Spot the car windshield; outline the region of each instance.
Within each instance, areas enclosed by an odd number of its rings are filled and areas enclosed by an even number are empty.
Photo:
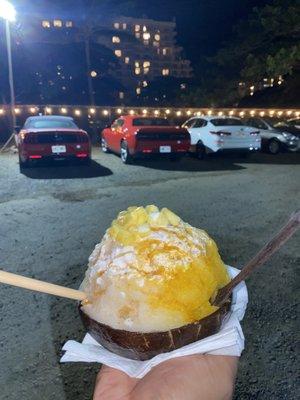
[[[275,118],[271,118],[266,120],[271,127],[276,128],[288,127],[291,125],[286,121],[281,119]]]
[[[242,121],[234,118],[217,118],[219,119],[214,119],[210,120],[211,123],[216,126],[239,126],[244,125]]]
[[[69,119],[52,119],[43,118],[39,119],[32,119],[26,122],[25,124],[25,128],[41,129],[62,128],[77,128],[77,127],[73,120]]]
[[[167,119],[159,118],[135,118],[133,121],[133,126],[170,126],[170,124],[168,120]]]

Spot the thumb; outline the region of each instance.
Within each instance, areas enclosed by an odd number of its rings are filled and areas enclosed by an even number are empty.
[[[96,378],[93,400],[124,400],[129,399],[130,394],[134,388],[138,380],[134,378],[130,378],[128,375],[123,372],[113,368],[106,366],[102,366],[102,367]]]

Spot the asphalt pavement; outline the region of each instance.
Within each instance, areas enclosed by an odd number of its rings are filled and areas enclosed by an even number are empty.
[[[299,207],[300,171],[300,154],[280,154],[276,156],[255,153],[246,159],[231,156],[215,157],[202,161],[187,157],[178,163],[158,160],[143,160],[134,165],[123,165],[118,157],[112,154],[102,154],[98,148],[94,148],[92,166],[56,165],[31,168],[20,174],[17,155],[8,153],[0,155],[0,268],[77,289],[85,272],[88,257],[118,212],[132,205],[154,204],[168,207],[189,223],[207,230],[217,243],[223,260],[228,264],[240,268],[288,218],[289,214]],[[84,333],[74,302],[3,285],[0,286],[0,400],[7,400],[82,400],[91,398],[95,376],[100,366],[87,364],[60,364],[59,360],[63,343],[69,339],[82,340]],[[246,348],[240,360],[235,396],[235,400],[262,399],[298,399],[297,384],[296,342],[297,336],[296,322],[299,286],[297,280],[299,273],[299,232],[263,267],[252,276],[247,283],[249,294],[249,304],[243,325],[246,342]]]

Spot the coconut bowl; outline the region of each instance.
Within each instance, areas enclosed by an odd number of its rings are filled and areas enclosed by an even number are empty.
[[[128,358],[138,360],[147,360],[159,354],[169,352],[214,334],[219,331],[223,320],[230,311],[231,298],[218,309],[218,310],[206,317],[193,323],[185,325],[179,328],[175,328],[167,331],[147,333],[141,332],[132,332],[123,330],[115,329],[91,319],[88,315],[83,312],[79,305],[79,311],[83,324],[90,335],[100,344],[105,348],[118,355]]]

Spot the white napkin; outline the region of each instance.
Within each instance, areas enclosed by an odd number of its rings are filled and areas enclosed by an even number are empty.
[[[144,377],[153,367],[169,359],[187,355],[198,354],[208,354],[221,355],[240,356],[244,348],[244,335],[239,321],[243,319],[246,309],[248,301],[248,295],[246,286],[243,281],[234,289],[232,300],[231,312],[223,323],[220,331],[216,334],[183,347],[170,352],[158,355],[149,360],[143,361],[132,360],[113,353],[99,344],[88,334],[85,335],[82,344],[72,340],[67,341],[63,347],[65,352],[60,361],[63,362],[97,362],[121,370],[131,377],[140,378]],[[228,266],[228,271],[231,277],[235,276],[239,273],[238,269]]]

